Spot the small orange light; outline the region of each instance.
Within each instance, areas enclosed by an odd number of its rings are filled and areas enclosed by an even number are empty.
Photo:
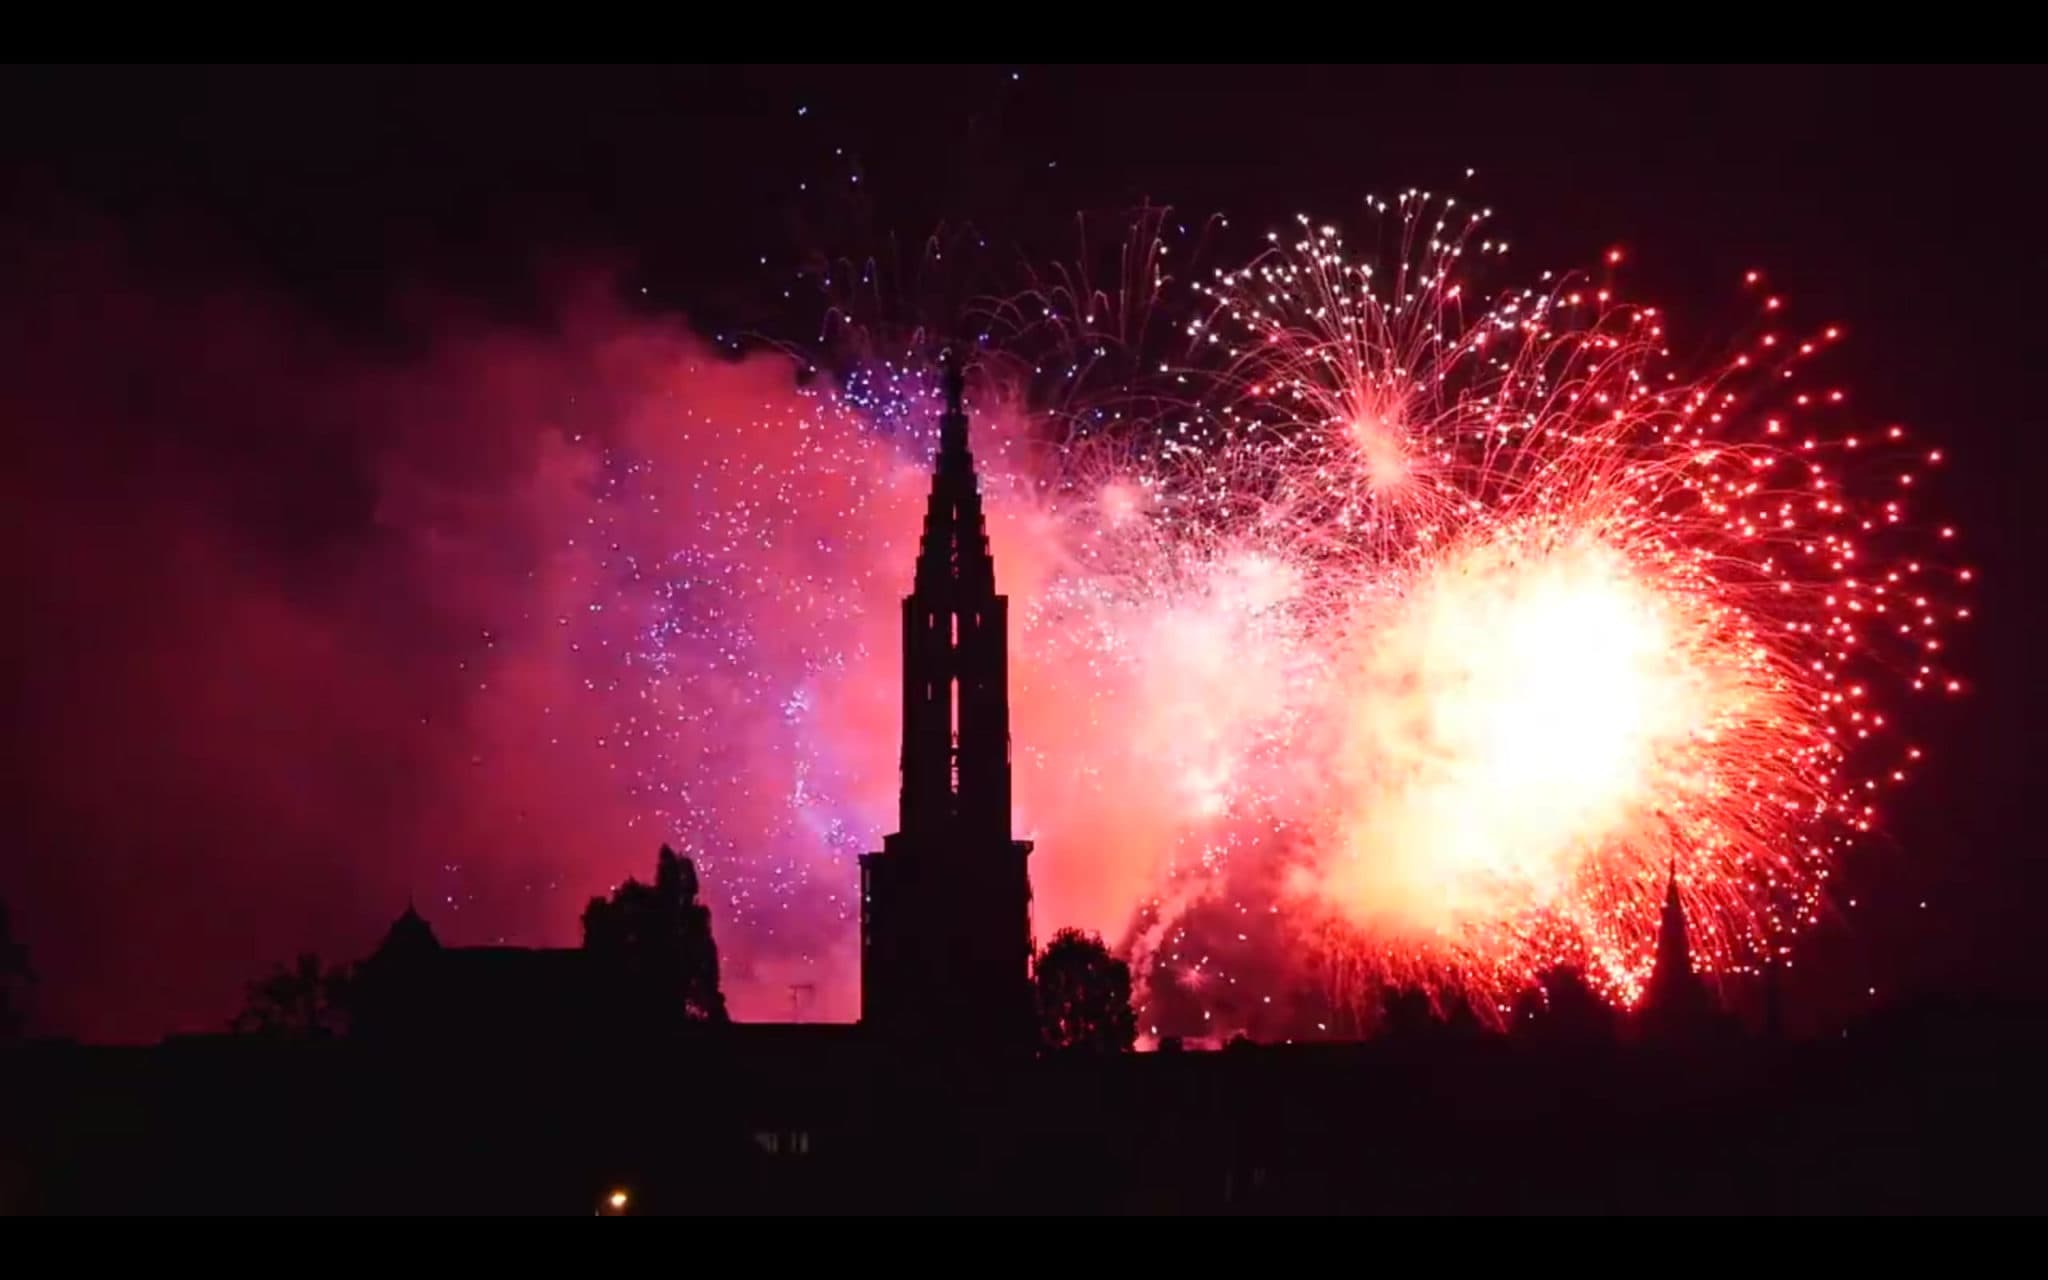
[[[608,1197],[608,1204],[614,1210],[623,1210],[629,1202],[628,1193],[624,1190],[613,1190]]]

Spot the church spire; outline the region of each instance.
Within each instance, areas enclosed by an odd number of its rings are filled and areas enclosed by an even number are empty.
[[[951,349],[942,358],[943,413],[912,593],[904,602],[904,701],[900,822],[905,833],[967,825],[992,838],[1008,839],[1010,812],[1006,631],[1007,601],[995,591],[994,568],[968,434],[962,361]]]

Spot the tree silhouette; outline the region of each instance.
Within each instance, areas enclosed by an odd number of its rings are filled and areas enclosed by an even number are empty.
[[[627,1005],[656,1010],[679,1011],[688,1021],[725,1022],[729,1017],[720,987],[719,964],[708,908],[698,901],[699,881],[692,862],[665,845],[660,849],[654,885],[629,879],[608,898],[593,898],[583,916],[584,945]]]
[[[1614,1042],[1619,1028],[1619,1018],[1613,1007],[1588,983],[1580,970],[1563,966],[1542,973],[1537,986],[1523,995],[1515,1007],[1515,1031],[1559,1044],[1594,1045]]]
[[[21,996],[26,987],[36,981],[26,946],[13,938],[8,910],[4,901],[0,901],[0,1042],[11,1041],[21,1034],[26,1022],[26,1014]]]
[[[1389,985],[1382,988],[1379,1016],[1374,1028],[1375,1035],[1382,1040],[1438,1046],[1482,1040],[1487,1034],[1486,1026],[1463,994],[1454,990],[1440,992],[1433,996],[1423,988]]]
[[[296,1039],[321,1039],[341,1034],[345,1029],[349,974],[343,967],[323,968],[316,954],[302,953],[293,964],[249,985],[245,1007],[232,1024],[239,1033]]]
[[[1454,1041],[1467,1042],[1484,1039],[1488,1034],[1487,1028],[1468,998],[1460,992],[1452,991],[1442,996],[1439,1007],[1439,1016],[1445,1035]]]
[[[1034,976],[1041,1042],[1046,1049],[1115,1053],[1131,1050],[1136,1038],[1136,1016],[1131,1004],[1131,976],[1128,964],[1112,955],[1098,936],[1069,928],[1057,933],[1036,960]]]
[[[1442,1026],[1436,1009],[1427,992],[1419,988],[1388,985],[1381,990],[1381,1011],[1378,1033],[1382,1038],[1413,1040],[1428,1040],[1437,1038]]]

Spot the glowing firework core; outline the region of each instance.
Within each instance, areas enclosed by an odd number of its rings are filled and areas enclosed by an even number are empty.
[[[1553,904],[1568,894],[1587,861],[1606,845],[1627,841],[1663,792],[1658,775],[1681,767],[1684,746],[1730,709],[1714,698],[1742,694],[1708,677],[1665,598],[1637,576],[1616,551],[1584,536],[1547,549],[1496,539],[1448,555],[1390,609],[1364,608],[1340,682],[1341,716],[1335,770],[1340,810],[1335,855],[1324,863],[1320,893],[1347,918],[1374,931],[1446,933]]]

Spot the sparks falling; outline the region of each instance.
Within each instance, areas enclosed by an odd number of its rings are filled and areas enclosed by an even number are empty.
[[[1021,611],[1012,648],[1018,831],[1035,839],[1038,932],[1075,923],[1123,940],[1153,991],[1191,992],[1211,1033],[1256,1025],[1273,996],[1253,974],[1320,972],[1339,996],[1385,979],[1421,982],[1497,1012],[1541,971],[1572,964],[1625,1004],[1646,978],[1665,878],[1675,869],[1703,964],[1723,973],[1750,969],[1817,918],[1829,869],[1921,757],[1890,720],[1900,694],[1961,689],[1943,666],[1942,634],[1970,577],[1907,506],[1936,452],[1915,449],[1899,427],[1860,427],[1843,391],[1814,380],[1839,328],[1797,329],[1752,273],[1759,327],[1732,351],[1688,371],[1659,309],[1624,300],[1607,278],[1546,278],[1527,290],[1479,295],[1508,246],[1486,235],[1487,213],[1411,193],[1374,203],[1375,249],[1354,254],[1337,228],[1304,221],[1249,262],[1173,288],[1150,241],[1118,300],[1074,289],[1001,304],[1058,332],[1068,375],[1122,345],[1131,370],[1109,399],[1067,389],[1051,411],[1030,382],[1051,363],[990,336],[973,390],[999,575]],[[704,462],[682,477],[610,457],[597,514],[604,604],[579,621],[608,630],[593,690],[623,707],[616,737],[650,816],[703,860],[757,969],[850,991],[853,857],[887,826],[895,789],[894,606],[907,583],[934,407],[926,367],[913,354],[790,397],[766,368],[758,418],[680,421]],[[1171,351],[1130,352],[1132,305],[1178,316]]]

